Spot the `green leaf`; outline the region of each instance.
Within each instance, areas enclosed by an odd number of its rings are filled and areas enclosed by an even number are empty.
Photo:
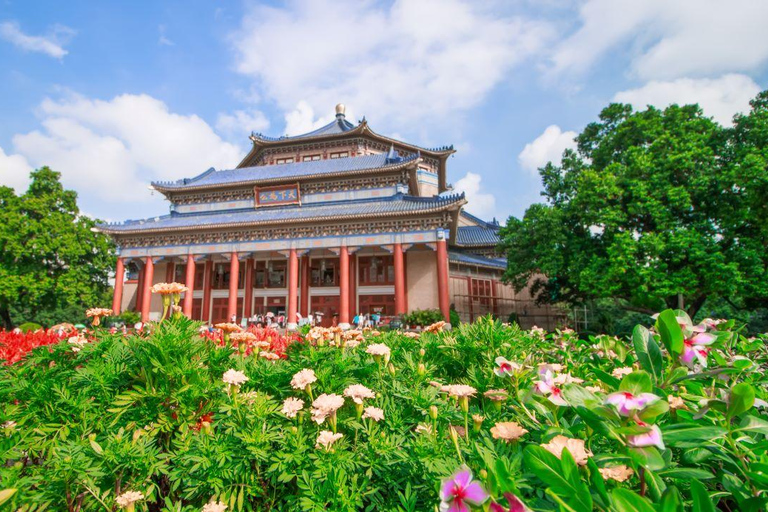
[[[0,491],[0,505],[1,505],[9,500],[17,491],[17,489],[13,488],[10,488]]]
[[[682,353],[684,346],[684,337],[682,329],[673,310],[668,309],[660,313],[656,323],[656,326],[664,345],[671,354],[678,355]]]
[[[754,405],[755,399],[755,390],[750,384],[742,382],[732,387],[730,391],[728,403],[727,418],[730,419],[743,413],[750,409]]]
[[[661,415],[666,413],[669,409],[669,403],[665,400],[659,400],[651,404],[641,411],[639,415],[640,419],[646,422],[649,422],[655,418]]]
[[[650,374],[642,370],[638,370],[624,377],[621,382],[619,388],[621,391],[625,391],[637,395],[642,393],[651,392],[653,389],[653,383]]]
[[[652,471],[657,471],[662,469],[666,466],[665,462],[657,448],[653,446],[639,448],[633,447],[628,449],[628,454],[636,464],[641,465]]]
[[[648,329],[641,325],[637,325],[632,334],[632,339],[638,361],[643,369],[650,374],[655,382],[659,381],[663,372],[663,356],[659,347],[653,335]]]
[[[618,488],[613,490],[611,494],[613,502],[613,508],[618,512],[655,512],[654,508],[647,499],[628,489]]]
[[[526,469],[534,474],[549,487],[549,491],[558,497],[576,512],[590,512],[592,508],[592,499],[588,488],[581,480],[577,471],[575,475],[576,479],[566,477],[563,473],[563,466],[560,459],[540,446],[534,445],[528,445],[524,452],[524,461]]]
[[[690,479],[705,480],[715,478],[715,476],[712,472],[701,469],[695,468],[677,467],[679,468],[670,468],[659,473],[659,475],[667,478],[684,479]]]
[[[758,417],[748,415],[743,418],[740,424],[738,429],[735,431],[756,432],[768,435],[768,421]]]
[[[664,443],[670,446],[692,446],[702,441],[710,441],[727,435],[727,430],[720,427],[710,426],[694,426],[686,424],[678,424],[666,428],[662,431]]]
[[[697,480],[691,480],[691,490],[693,501],[693,512],[715,512],[715,507],[707,492],[706,488]]]
[[[669,486],[663,494],[659,503],[658,508],[659,512],[683,512],[684,510],[682,499],[677,488],[673,486]]]

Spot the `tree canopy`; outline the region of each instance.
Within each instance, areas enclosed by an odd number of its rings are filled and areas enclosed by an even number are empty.
[[[60,182],[60,174],[44,167],[31,173],[32,180],[26,193],[18,195],[10,187],[0,187],[0,322],[6,329],[23,322],[34,322],[46,325],[64,321],[71,322],[84,317],[84,308],[103,304],[109,297],[108,275],[115,263],[114,246],[107,236],[90,231],[98,221],[82,215],[77,205],[77,194],[64,188]]]
[[[509,263],[504,277],[519,288],[534,279],[534,292],[541,301],[577,304],[600,298],[619,299],[631,309],[650,312],[684,303],[687,312],[694,315],[708,298],[722,298],[741,305],[764,306],[768,301],[766,267],[768,235],[768,90],[752,101],[750,113],[736,116],[732,127],[722,127],[693,105],[634,111],[630,105],[611,104],[576,137],[577,149],[565,151],[560,166],[549,163],[540,170],[546,202],[530,206],[522,219],[510,218],[500,234]]]

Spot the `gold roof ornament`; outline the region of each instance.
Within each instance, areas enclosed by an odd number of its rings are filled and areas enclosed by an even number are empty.
[[[344,116],[345,114],[345,105],[342,103],[338,103],[335,108],[336,116]]]

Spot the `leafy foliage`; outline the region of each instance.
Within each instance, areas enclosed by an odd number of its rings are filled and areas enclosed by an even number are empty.
[[[1,496],[16,510],[113,510],[116,496],[128,490],[144,493],[136,510],[195,511],[215,499],[235,510],[433,511],[440,500],[440,483],[463,465],[470,467],[499,511],[507,496],[517,497],[535,511],[653,511],[714,510],[718,502],[724,510],[759,511],[767,506],[768,422],[756,408],[765,406],[767,352],[764,338],[746,339],[729,321],[694,327],[682,311],[664,311],[653,326],[637,327],[631,341],[601,335],[582,341],[570,330],[546,335],[484,318],[449,332],[425,332],[419,337],[393,332],[312,337],[287,345],[286,358],[273,361],[226,346],[220,336],[199,336],[199,324],[178,316],[151,327],[151,333],[125,336],[100,330],[78,352],[66,341],[35,350],[21,362],[0,368],[0,468]],[[335,429],[326,421],[318,426],[308,415],[310,395],[341,394],[352,384],[364,384],[377,394],[362,405],[380,407],[385,418],[378,422],[360,417],[361,409],[349,397],[337,413]],[[508,443],[497,429],[502,422],[514,422],[527,431]],[[307,402],[294,420],[281,412],[283,400],[293,397]],[[291,386],[295,373],[310,368],[318,379],[308,388]],[[343,436],[329,448],[317,447],[319,431],[334,429]],[[477,391],[466,399],[449,395],[453,384],[469,385]],[[249,379],[238,386],[221,381],[228,369]],[[373,344],[384,344],[392,350],[388,358],[368,353]],[[687,353],[696,347],[707,366],[688,364]],[[553,448],[566,438],[567,448]],[[551,377],[550,389],[540,384]]]
[[[635,112],[629,105],[611,104],[576,138],[577,151],[567,150],[559,167],[550,163],[541,169],[546,204],[533,204],[522,219],[511,218],[502,230],[502,245],[508,256],[507,279],[521,289],[532,277],[537,279],[534,289],[541,301],[577,303],[609,297],[634,310],[650,312],[684,303],[686,311],[693,317],[708,299],[725,299],[742,307],[764,306],[768,300],[767,269],[768,220],[764,201],[768,183],[768,90],[753,100],[751,113],[735,117],[733,127],[724,128],[702,114],[698,106],[671,106],[662,111],[654,108]]]
[[[0,187],[0,324],[8,329],[25,321],[49,326],[61,322],[84,321],[83,311],[92,304],[105,301],[109,291],[108,274],[115,264],[113,244],[105,235],[90,231],[98,222],[81,214],[76,203],[76,193],[63,188],[59,180],[60,175],[46,167],[31,172],[32,181],[27,191],[18,197],[10,187]]]

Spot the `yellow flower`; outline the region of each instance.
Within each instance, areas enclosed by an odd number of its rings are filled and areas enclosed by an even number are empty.
[[[158,283],[152,286],[149,290],[153,293],[156,293],[161,295],[165,295],[180,294],[184,292],[188,291],[188,288],[182,284],[173,282],[174,283]]]
[[[633,470],[625,465],[617,465],[609,467],[599,468],[600,473],[604,479],[611,479],[619,482],[623,482],[629,479],[633,474]]]
[[[585,440],[568,438],[562,435],[557,435],[549,443],[541,445],[545,449],[559,458],[561,457],[563,451],[566,447],[578,465],[586,465],[588,458],[593,455],[591,451],[585,448]]]
[[[92,323],[93,326],[97,326],[100,325],[100,319],[106,316],[110,316],[114,313],[112,309],[102,308],[91,308],[86,311],[86,317],[93,318]]]
[[[502,440],[508,442],[518,439],[529,431],[522,427],[517,422],[498,422],[490,430],[493,438]]]

